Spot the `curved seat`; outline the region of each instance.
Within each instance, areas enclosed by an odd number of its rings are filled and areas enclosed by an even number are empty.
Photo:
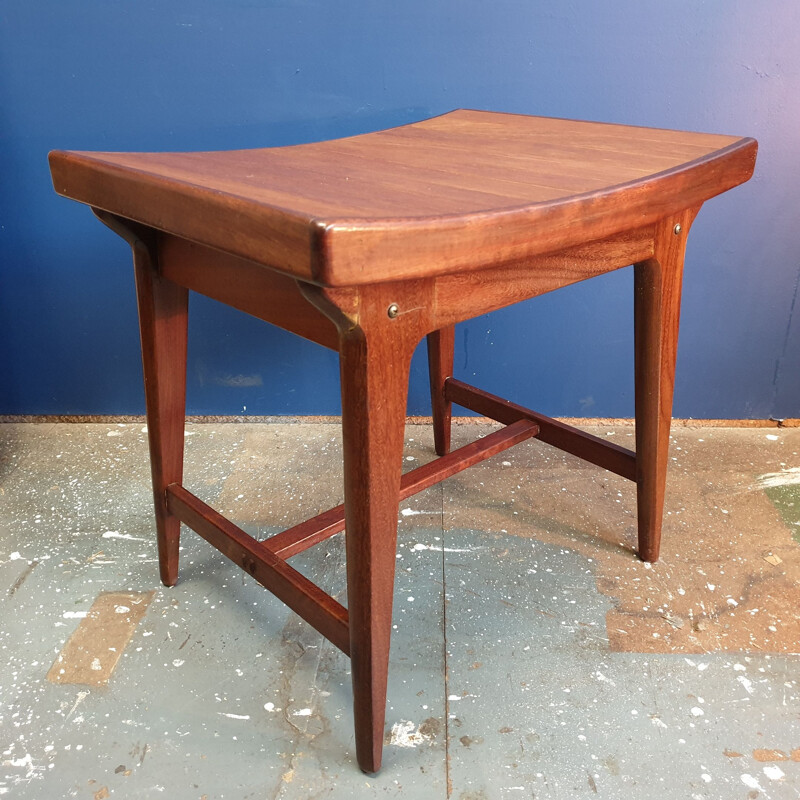
[[[459,109],[421,122],[338,140],[287,147],[234,151],[186,153],[90,153],[53,151],[50,156],[55,191],[111,213],[265,265],[298,278],[327,286],[343,286],[444,274],[523,260],[527,257],[570,247],[646,224],[702,202],[748,179],[753,170],[757,148],[754,139]]]

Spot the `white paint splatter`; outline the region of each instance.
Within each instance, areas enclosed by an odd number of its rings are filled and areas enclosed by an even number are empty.
[[[780,438],[776,435],[772,434],[766,434],[766,438],[771,441],[776,441]]]
[[[616,686],[615,682],[599,671],[594,672],[594,677],[598,680],[602,682],[607,682],[612,686]]]
[[[90,666],[91,670],[96,671],[101,671],[102,667],[101,663],[98,657],[95,657],[92,661]]]
[[[764,774],[771,780],[780,780],[784,778],[785,774],[778,765],[767,765],[763,769]]]
[[[405,508],[400,511],[401,515],[405,517],[417,515],[431,515],[440,514],[443,512],[434,510],[433,511],[415,510],[409,508]]]
[[[270,712],[274,711],[275,707],[274,703],[270,702],[268,702],[264,704],[264,709]]]
[[[249,720],[251,716],[247,715],[242,715],[231,713],[219,712],[217,713],[228,718],[242,720]]]
[[[690,710],[690,712],[693,716],[698,717],[703,716],[704,714],[703,710],[696,706]]]
[[[38,767],[34,765],[33,760],[30,753],[26,753],[22,758],[12,758],[2,762],[4,767],[24,767],[27,771],[24,778],[18,776],[6,775],[5,778],[11,778],[17,786],[24,781],[30,782],[36,776],[36,772],[41,772],[44,767]]]
[[[411,549],[413,551],[434,551],[439,552],[462,553],[473,552],[468,548],[463,549],[455,548],[437,547],[420,543],[416,543]]]
[[[411,721],[401,721],[393,725],[390,738],[390,744],[400,747],[413,748],[428,741],[431,737],[420,732],[416,725]]]
[[[800,467],[792,467],[777,472],[762,474],[758,479],[758,488],[766,489],[800,484]]]
[[[753,694],[752,684],[750,680],[743,675],[737,676],[737,681],[741,684],[748,694]]]
[[[65,718],[65,719],[69,719],[74,712],[77,708],[90,693],[87,691],[79,691],[75,702]]]
[[[313,712],[311,708],[303,708],[293,713],[293,716],[311,716]]]
[[[17,551],[10,553],[9,559],[10,561],[19,560],[23,558],[21,554]]]
[[[117,531],[108,531],[102,534],[102,538],[112,539],[112,538],[146,542],[149,540],[142,538],[138,537],[134,537],[129,534],[124,534]]]
[[[172,663],[174,667],[178,667],[182,666],[185,662],[185,660],[175,658],[172,662]]]
[[[740,775],[741,781],[749,788],[761,790],[758,780],[751,775],[747,773]]]
[[[127,606],[121,605],[117,605],[119,606],[115,606],[115,613],[120,614],[125,614],[130,612],[130,608]]]
[[[87,611],[67,611],[62,613],[62,618],[67,619],[81,619],[86,617],[88,613]]]

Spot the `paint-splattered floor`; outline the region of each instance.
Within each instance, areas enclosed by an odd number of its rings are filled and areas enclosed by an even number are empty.
[[[795,798],[800,796],[800,550],[800,429],[678,428],[674,435],[662,561],[651,567],[634,558],[634,486],[531,440],[402,504],[384,768],[377,778],[366,777],[354,766],[348,660],[192,532],[185,532],[180,585],[168,591],[158,583],[143,425],[6,425],[0,426],[0,794],[13,798],[338,798],[400,796],[414,798]],[[185,484],[250,531],[273,532],[341,501],[339,429],[323,424],[189,425]],[[345,588],[342,536],[292,560],[309,576],[339,597]],[[430,429],[413,425],[407,429],[406,467],[432,458]],[[458,444],[491,429],[487,425],[461,424],[453,432]],[[595,432],[632,447],[632,427]]]

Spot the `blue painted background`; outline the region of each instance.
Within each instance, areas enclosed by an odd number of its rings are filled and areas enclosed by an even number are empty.
[[[800,417],[800,328],[795,307],[800,259],[800,3],[678,0],[669,3],[477,0],[283,0],[3,0],[0,15],[0,413],[39,414],[140,413],[143,407],[132,274],[128,247],[95,221],[88,209],[53,194],[45,156],[51,148],[121,150],[226,149],[289,144],[359,133],[416,120],[460,106],[755,136],[762,148],[753,181],[705,205],[689,239],[675,409],[676,417]],[[632,415],[632,274],[629,268],[464,324],[457,336],[457,375],[552,415],[623,416]],[[199,414],[320,414],[339,412],[336,355],[201,297],[192,297],[188,412]],[[423,350],[414,360],[409,412],[429,414]]]

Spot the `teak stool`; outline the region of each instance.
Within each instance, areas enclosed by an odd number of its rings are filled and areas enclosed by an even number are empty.
[[[134,253],[161,578],[168,587],[177,581],[180,522],[187,524],[286,603],[351,658],[357,756],[361,770],[374,774],[381,765],[392,610],[398,501],[532,436],[637,482],[639,555],[648,562],[658,557],[667,462],[684,250],[689,229],[702,202],[749,179],[758,147],[752,139],[465,110],[460,110],[414,124],[340,140],[289,147],[206,153],[116,153],[52,152],[49,158],[56,192],[90,205],[99,219],[130,243]],[[263,541],[257,541],[189,492],[182,484],[187,337],[187,300],[189,288],[340,352],[345,504]],[[634,267],[636,453],[470,386],[452,377],[455,323],[633,263]],[[437,460],[400,477],[409,366],[415,346],[427,335]],[[286,559],[346,528],[347,609],[291,567]],[[449,451],[452,402],[503,423],[506,427],[464,447]]]

